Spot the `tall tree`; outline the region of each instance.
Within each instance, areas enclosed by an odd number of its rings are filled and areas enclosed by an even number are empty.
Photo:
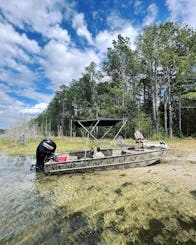
[[[137,98],[139,94],[137,80],[137,75],[138,69],[137,64],[135,59],[135,55],[131,48],[130,40],[119,35],[116,41],[113,41],[113,48],[108,48],[107,59],[104,63],[104,70],[111,79],[110,82],[111,87],[110,92],[110,96],[112,100],[113,106],[111,105],[117,115],[123,116],[126,112],[134,113],[134,110],[137,106]]]
[[[110,117],[129,117],[129,134],[136,124],[137,119],[143,122],[147,130],[147,135],[152,135],[151,125],[153,121],[153,133],[159,133],[163,126],[165,133],[172,137],[172,135],[177,133],[180,135],[186,131],[186,135],[194,129],[193,123],[187,124],[185,117],[189,111],[194,111],[191,100],[187,102],[190,106],[185,109],[184,102],[184,95],[195,90],[195,72],[196,56],[195,31],[184,25],[180,24],[176,24],[168,22],[164,24],[148,26],[144,30],[138,37],[135,50],[131,50],[130,40],[119,35],[117,39],[113,41],[113,47],[108,49],[106,60],[103,64],[103,70],[99,71],[94,62],[92,62],[78,80],[73,80],[69,86],[62,85],[55,94],[46,111],[41,114],[38,118],[39,125],[43,127],[43,131],[52,131],[56,134],[63,135],[69,135],[69,128],[71,128],[71,120],[74,118]]]
[[[182,134],[181,123],[181,97],[184,92],[184,82],[188,80],[190,76],[190,70],[193,66],[195,62],[193,53],[190,48],[193,44],[193,40],[192,37],[194,33],[191,29],[184,25],[180,24],[176,24],[168,22],[160,25],[160,31],[159,54],[160,64],[162,68],[163,75],[164,93],[164,104],[165,126],[165,130],[167,134],[167,121],[169,121],[169,134],[171,138],[173,134],[173,117],[175,110],[175,105],[177,99],[178,101],[179,129],[179,133]],[[167,120],[167,110],[169,113],[169,120]],[[188,87],[185,88],[188,89]]]
[[[136,41],[136,43],[138,54],[138,58],[140,61],[143,68],[143,80],[145,77],[146,85],[148,88],[151,103],[153,124],[154,124],[155,131],[157,134],[159,130],[158,109],[158,93],[159,95],[158,86],[158,76],[157,78],[159,64],[158,49],[159,34],[159,30],[158,26],[154,25],[145,28],[142,34],[140,34]]]

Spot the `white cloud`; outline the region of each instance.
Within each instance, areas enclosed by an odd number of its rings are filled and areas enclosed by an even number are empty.
[[[40,48],[36,41],[28,39],[25,34],[19,34],[10,24],[6,23],[0,23],[0,33],[1,31],[0,40],[0,64],[1,70],[0,75],[0,79],[5,82],[12,86],[28,86],[34,80],[36,76],[30,69],[28,65],[34,63],[34,58],[38,55],[40,55]]]
[[[60,28],[59,25],[56,25],[56,26],[49,28],[48,32],[47,33],[47,37],[55,40],[61,42],[65,42],[70,43],[70,36],[68,34],[67,30]]]
[[[135,40],[139,33],[139,30],[133,27],[132,25],[128,24],[126,25],[125,25],[121,33],[124,37],[128,37],[130,40],[131,44],[131,48],[134,49],[135,49],[135,45],[134,44]]]
[[[23,88],[19,89],[16,91],[17,95],[25,97],[32,100],[36,100],[37,102],[42,103],[43,101],[48,104],[52,99],[53,96],[51,95],[46,94],[44,90],[44,88],[42,88],[42,92],[38,92],[34,89],[36,88],[28,87],[27,88]]]
[[[92,39],[91,33],[89,32],[84,20],[84,15],[83,13],[79,13],[79,15],[77,12],[73,18],[72,23],[74,30],[75,28],[78,35],[83,37],[87,40],[89,44],[94,45],[94,43]]]
[[[16,72],[11,70],[1,69],[2,73],[0,73],[0,80],[4,81],[10,86],[15,87],[13,90],[14,92],[17,87],[27,87],[32,86],[33,81],[36,77],[36,74],[35,74],[29,69],[24,66],[25,67],[20,66],[20,69],[24,70],[21,72]],[[16,65],[15,68],[17,69]],[[10,66],[11,68],[11,63]],[[14,61],[13,62],[14,64]]]
[[[134,3],[134,7],[135,11],[134,12],[136,15],[142,12],[143,10],[142,1],[138,0],[136,0]]]
[[[9,127],[15,123],[16,118],[19,118],[19,114],[18,113],[20,110],[24,105],[23,103],[6,94],[4,91],[0,91],[0,96],[1,100],[0,107],[0,128],[5,128]],[[5,87],[4,88],[5,90]]]
[[[20,110],[21,113],[27,114],[32,116],[37,115],[41,113],[47,108],[48,104],[46,103],[40,103],[38,104],[37,104],[31,107],[25,108]]]
[[[151,3],[147,9],[147,15],[144,19],[143,22],[143,26],[145,26],[153,24],[155,22],[158,12],[158,6],[157,8],[156,4],[152,3],[152,5]]]
[[[1,0],[0,3],[0,7],[2,10],[6,19],[13,24],[21,28],[21,29],[25,29],[27,28],[30,30],[37,31],[35,32],[41,33],[45,36],[47,36],[49,28],[53,26],[56,26],[56,24],[60,23],[63,17],[61,12],[59,8],[59,4],[63,1],[49,1],[31,0],[25,1],[27,0],[9,0],[9,5],[6,0]]]
[[[0,96],[1,100],[0,105],[0,128],[4,128],[11,127],[21,116],[21,110],[25,108],[25,104],[18,99],[15,98],[8,95],[8,93],[26,97],[33,99],[41,100],[45,97],[39,93],[36,93],[33,88],[26,93],[29,88],[33,87],[33,81],[37,79],[37,74],[30,69],[29,65],[34,65],[37,57],[39,57],[41,53],[41,49],[35,40],[31,40],[24,34],[20,34],[9,24],[5,22],[0,22],[0,81],[4,83],[0,83]]]
[[[44,88],[42,93],[37,91],[35,82],[47,78],[51,80],[49,87],[55,91],[63,83],[69,84],[71,80],[79,78],[84,70],[85,66],[89,65],[91,61],[100,62],[94,50],[88,49],[81,51],[77,48],[73,48],[74,44],[69,35],[67,30],[61,27],[62,20],[65,16],[62,9],[67,7],[63,0],[50,1],[28,0],[10,0],[8,5],[6,0],[0,0],[0,7],[1,11],[0,18],[0,79],[5,85],[1,84],[2,91],[1,91],[4,102],[1,99],[0,114],[4,114],[5,108],[7,108],[7,113],[5,117],[1,117],[0,127],[7,122],[8,127],[15,117],[20,116],[21,112],[27,114],[37,112],[41,112],[41,108],[28,106],[16,99],[10,97],[7,92],[11,93],[31,99],[35,100],[39,103],[47,103],[53,98],[45,93]],[[73,20],[73,24],[76,29],[78,35],[83,37],[87,40],[89,44],[93,45],[93,41],[85,23],[83,14],[76,14]],[[34,36],[28,37],[25,33],[30,32],[41,33],[44,41],[50,40],[44,47],[40,47]],[[70,19],[75,12],[69,7],[68,9]],[[14,27],[21,28],[19,33]],[[13,104],[16,106],[11,106]]]
[[[29,106],[25,103],[18,100],[8,94],[9,93],[13,91],[7,86],[3,84],[0,84],[0,96],[1,100],[0,105],[0,128],[9,128],[15,125],[16,121],[18,120],[25,114],[26,119],[30,119],[34,116],[36,116],[45,110],[49,102],[50,102],[52,98],[53,97],[48,95],[36,92],[31,88],[23,89],[15,91],[19,96],[25,96],[31,99],[36,99],[41,102],[37,104],[33,106]]]
[[[112,12],[107,18],[107,23],[109,27],[110,25],[110,30],[115,31],[121,31],[123,29],[124,25],[125,25],[129,22],[128,21],[121,18],[114,12]]]
[[[46,58],[42,60],[42,64],[45,70],[45,74],[52,82],[52,87],[53,89],[57,89],[61,84],[68,84],[70,83],[72,79],[77,79],[81,77],[81,73],[84,71],[84,67],[90,64],[90,62],[94,61],[95,62],[99,62],[98,58],[95,52],[90,49],[85,50],[81,51],[75,48],[68,48],[65,44],[61,43],[59,43],[53,40],[54,41],[50,41],[45,47],[44,50],[44,54]]]
[[[112,42],[114,39],[114,35],[113,33],[106,30],[99,32],[97,36],[96,35],[95,43],[96,41],[96,46],[100,53],[105,53],[107,50],[107,48],[112,47]]]
[[[8,95],[6,92],[10,92],[10,89],[3,85],[1,85],[0,88],[0,96],[1,100],[0,107],[0,128],[9,128],[15,125],[16,121],[20,119],[23,115],[26,115],[26,119],[30,119],[34,116],[36,116],[42,112],[47,108],[48,103],[39,103],[33,106],[28,106],[24,103]],[[48,101],[49,103],[49,98]]]
[[[114,39],[115,41],[120,33],[123,37],[128,37],[130,40],[131,44],[131,48],[135,49],[134,44],[135,38],[136,38],[138,34],[138,30],[135,28],[127,21],[118,17],[117,15],[113,14],[112,15],[108,17],[108,23],[110,26],[112,31],[106,30],[99,32],[95,39],[96,46],[101,56],[105,54],[107,50],[107,48],[112,47],[112,43]]]
[[[1,31],[0,40],[0,45],[1,43],[0,50],[0,54],[2,55],[6,54],[17,55],[19,54],[15,52],[18,50],[19,50],[21,56],[24,56],[24,54],[26,58],[24,59],[28,59],[27,56],[27,55],[32,54],[39,54],[40,50],[40,48],[36,41],[35,40],[31,40],[27,38],[26,34],[20,34],[14,30],[13,26],[12,26],[9,24],[0,22],[0,33]]]
[[[15,31],[13,27],[9,24],[5,23],[0,23],[0,29],[1,31],[0,40],[3,44],[4,42],[12,45],[13,44],[18,45],[21,47],[25,48],[28,52],[35,53],[39,53],[40,49],[36,41],[34,40],[29,40],[26,35],[27,34],[21,34],[21,35]]]
[[[167,0],[166,3],[170,12],[171,13],[170,18],[172,21],[179,21],[184,22],[191,26],[195,28],[196,26],[196,1],[194,0]]]

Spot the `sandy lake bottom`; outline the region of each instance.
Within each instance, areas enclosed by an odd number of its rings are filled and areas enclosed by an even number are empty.
[[[0,183],[1,187],[0,212],[1,223],[0,228],[0,244],[97,244],[185,244],[189,245],[196,244],[196,152],[189,147],[190,150],[170,150],[163,159],[162,163],[148,167],[116,170],[90,173],[55,176],[46,176],[29,171],[29,165],[35,160],[31,157],[20,157],[0,156]],[[8,169],[7,162],[12,162]]]

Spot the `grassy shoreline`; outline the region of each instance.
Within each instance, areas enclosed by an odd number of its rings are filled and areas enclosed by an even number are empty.
[[[25,155],[30,154],[35,154],[36,148],[43,138],[39,138],[27,140],[29,141],[25,144],[20,144],[7,139],[0,139],[0,152],[4,153],[13,154]],[[84,138],[74,137],[76,138],[64,137],[51,137],[51,139],[55,142],[57,146],[56,153],[60,153],[70,151],[76,151],[88,149],[91,147],[96,147],[96,146],[95,142],[91,141],[88,142],[88,145],[86,145],[86,141]],[[168,139],[164,140],[168,145],[171,149],[177,149],[184,150],[186,146],[190,150],[192,148],[193,152],[196,147],[196,139],[190,138],[185,138],[181,139],[177,138],[171,138],[173,139]],[[101,147],[104,148],[109,148],[109,144],[110,140],[106,139],[102,140]],[[133,139],[126,139],[125,142],[126,145],[135,145],[135,143]],[[111,147],[119,147],[118,142],[118,138]]]
[[[35,154],[37,146],[43,140],[43,136],[39,138],[27,140],[29,141],[25,144],[18,143],[7,139],[0,139],[0,152],[11,154],[27,155],[28,154]],[[86,139],[78,137],[70,138],[72,137],[51,137],[51,139],[57,144],[56,153],[61,153],[71,151],[78,151],[82,150],[89,149],[92,147],[96,147],[96,143],[90,140],[89,141],[87,146],[86,141]],[[107,140],[102,140],[101,147],[104,148],[108,148],[108,146],[110,141],[106,139]],[[118,141],[113,145],[118,148]],[[129,145],[131,141],[130,139],[129,143]]]

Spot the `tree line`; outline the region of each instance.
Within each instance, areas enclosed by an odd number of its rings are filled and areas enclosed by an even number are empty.
[[[128,137],[132,137],[134,128],[139,126],[146,137],[155,135],[176,136],[196,136],[196,79],[195,75],[196,67],[196,42],[196,31],[185,24],[168,22],[163,24],[147,26],[137,38],[135,42],[135,49],[131,48],[131,44],[129,38],[119,35],[117,39],[113,41],[112,47],[108,48],[106,57],[100,68],[93,62],[86,67],[85,71],[78,80],[71,80],[69,86],[61,85],[49,104],[47,109],[30,123],[37,123],[43,133],[63,136],[72,134],[74,132],[73,125],[73,120],[78,119],[84,119],[101,117],[108,118],[127,118],[128,122],[124,134]]]

